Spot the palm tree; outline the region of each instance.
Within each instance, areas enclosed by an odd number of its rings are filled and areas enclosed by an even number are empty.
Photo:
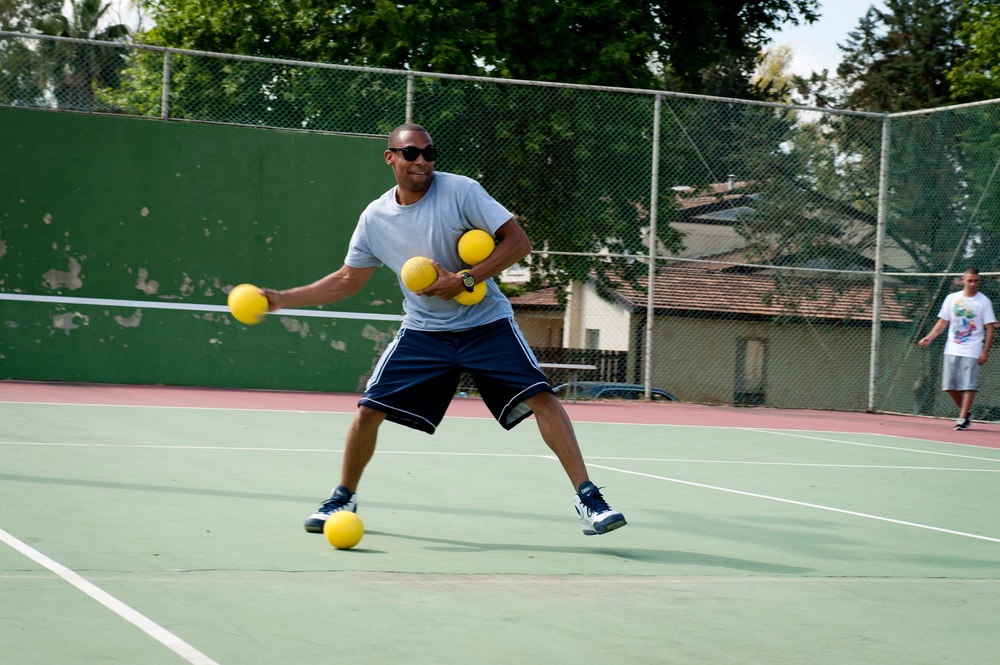
[[[50,85],[59,108],[86,110],[95,110],[95,85],[102,87],[119,87],[120,73],[126,64],[126,53],[119,48],[51,41],[43,41],[38,50],[44,63],[43,76]],[[129,33],[129,28],[121,23],[102,28],[98,25],[111,4],[101,4],[101,0],[72,0],[72,18],[59,14],[48,14],[34,21],[34,28],[47,35],[113,42],[123,42]]]

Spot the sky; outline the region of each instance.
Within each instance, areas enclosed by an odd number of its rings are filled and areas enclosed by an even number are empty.
[[[783,30],[773,33],[771,46],[787,45],[792,49],[793,57],[791,67],[792,73],[807,76],[814,71],[819,72],[826,68],[833,75],[842,58],[842,53],[837,45],[846,42],[848,34],[856,28],[860,20],[872,5],[884,10],[884,3],[878,0],[822,0],[819,12],[821,18],[815,23],[803,26],[790,26]]]

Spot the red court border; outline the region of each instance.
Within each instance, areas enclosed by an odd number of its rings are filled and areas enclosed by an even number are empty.
[[[680,403],[607,402],[564,403],[572,420],[580,422],[681,425],[834,432],[871,433],[1000,449],[1000,424],[973,423],[972,430],[954,432],[951,420],[904,415],[808,410],[786,410],[763,407],[712,406]],[[193,387],[0,381],[0,402],[239,409],[354,413],[359,394],[220,389]],[[455,398],[448,410],[447,416],[490,418],[488,410],[479,398]]]

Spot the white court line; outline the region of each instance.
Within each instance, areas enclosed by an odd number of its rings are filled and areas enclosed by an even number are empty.
[[[318,414],[353,415],[356,410],[346,411],[318,410],[300,410],[280,408],[276,409],[245,407],[186,406],[139,404],[117,404],[73,402],[8,401],[0,399],[0,405],[66,406],[73,407],[84,407],[88,408],[103,407],[133,409],[195,410],[276,413],[307,414]]]
[[[6,293],[0,293],[0,300],[78,305],[121,307],[147,309],[162,309],[188,311],[200,311],[229,313],[228,305],[203,304],[184,302],[169,302],[59,296],[52,296]],[[363,320],[402,321],[404,317],[400,315],[369,313],[342,312],[322,310],[282,309],[270,314],[272,315]]]
[[[150,449],[222,451],[245,452],[292,452],[315,453],[342,453],[344,449],[297,448],[255,447],[178,445],[174,444],[118,444],[96,443],[44,442],[0,441],[0,445],[19,446],[37,446],[97,448]],[[457,451],[453,452],[435,451],[396,451],[378,450],[376,454],[385,455],[394,455],[454,456],[520,458],[551,459],[550,455],[522,453],[482,453]]]
[[[139,409],[144,408],[178,410],[186,409],[203,410],[265,412],[309,414],[354,414],[356,410],[298,410],[285,408],[227,407],[208,407],[187,405],[117,404],[81,402],[51,402],[8,400],[0,399],[0,404],[19,405],[91,407],[105,407]],[[822,430],[776,430],[735,426],[701,425],[686,425],[670,423],[617,423],[602,421],[591,421],[576,417],[573,422],[577,424],[599,425],[621,427],[687,428],[718,429],[780,434],[788,436],[800,436],[804,438],[811,438],[798,432],[816,432]],[[983,449],[981,445],[933,439],[925,439],[901,435],[872,432],[852,432],[830,431],[827,434],[858,435],[866,435],[894,439],[901,439],[950,446]],[[811,437],[820,440],[863,446],[882,447],[891,450],[901,450],[906,451],[911,449],[860,443],[817,437]],[[491,416],[459,416],[445,415],[450,419],[477,420],[493,420]],[[945,455],[948,453],[928,453]],[[912,450],[917,453],[926,451]]]
[[[193,665],[219,665],[218,663],[180,638],[69,569],[41,553],[0,528],[0,540],[38,564],[46,568],[99,603],[134,625],[151,637],[161,643]]]
[[[848,445],[885,449],[895,451],[911,452],[931,455],[935,455],[989,461],[1000,462],[1000,458],[979,457],[975,456],[900,447],[840,440],[823,437],[806,435],[792,432],[751,428],[746,431],[752,431],[821,441],[838,443]],[[968,445],[966,444],[956,444],[959,445]]]
[[[948,471],[965,472],[1000,473],[1000,469],[987,469],[927,466],[842,464],[756,461],[708,459],[632,457],[594,455],[590,458],[617,461],[709,464],[728,465],[806,467],[825,468],[903,470]],[[215,446],[164,444],[131,444],[11,441],[0,440],[0,445],[17,446],[143,449],[191,450],[248,452],[342,453],[344,449],[255,447],[241,446]],[[473,457],[529,458],[553,459],[550,455],[523,453],[483,453],[459,451],[402,451],[378,450],[377,454],[386,455],[460,456]],[[973,458],[988,461],[1000,462],[1000,459]]]
[[[1000,544],[1000,538],[996,538],[917,523],[821,505],[716,486],[651,474],[594,464],[588,464],[589,467],[597,468],[620,473],[659,480],[733,494],[811,508],[900,525],[992,542]]]

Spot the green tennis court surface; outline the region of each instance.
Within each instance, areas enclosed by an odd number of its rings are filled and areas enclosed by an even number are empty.
[[[355,550],[338,551],[300,525],[336,482],[348,413],[16,403],[0,403],[0,660],[17,665],[67,663],[261,663],[801,663],[993,663],[1000,648],[1000,450],[876,434],[581,422],[575,423],[593,478],[630,525],[605,536],[583,537],[572,506],[572,489],[530,421],[507,433],[489,419],[448,417],[434,437],[387,424],[358,494],[366,535]]]

